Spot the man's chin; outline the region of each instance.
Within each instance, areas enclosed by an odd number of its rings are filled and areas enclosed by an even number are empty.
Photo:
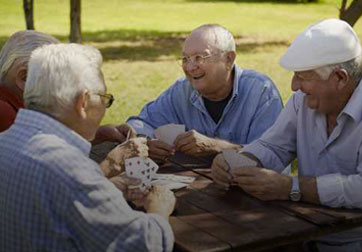
[[[201,93],[206,89],[206,85],[203,83],[192,81],[191,83],[194,89],[195,89]]]

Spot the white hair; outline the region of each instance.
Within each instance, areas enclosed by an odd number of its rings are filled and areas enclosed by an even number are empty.
[[[361,55],[360,55],[355,58],[351,60],[345,62],[324,66],[314,70],[319,76],[321,78],[324,80],[327,80],[332,72],[337,69],[345,69],[354,80],[359,81],[362,77],[362,72]]]
[[[57,39],[49,35],[40,32],[27,30],[28,31],[20,31],[13,34],[8,40],[5,44],[0,52],[0,80],[1,82],[9,70],[15,63],[24,66],[26,66],[29,60],[32,51],[42,45],[56,43],[60,43]]]
[[[202,32],[206,31],[212,34],[214,38],[214,43],[219,50],[223,52],[235,51],[236,49],[234,38],[232,34],[229,30],[222,26],[217,24],[205,24],[195,29],[193,32],[198,31],[202,31]]]
[[[26,108],[45,112],[59,119],[63,119],[67,112],[74,104],[75,99],[83,90],[88,89],[90,93],[94,92],[97,93],[102,92],[105,88],[103,77],[100,69],[102,62],[102,57],[99,51],[93,47],[75,44],[54,44],[43,46],[35,50],[30,57],[27,80],[25,85],[24,96],[24,103]],[[90,96],[94,98],[99,96]]]

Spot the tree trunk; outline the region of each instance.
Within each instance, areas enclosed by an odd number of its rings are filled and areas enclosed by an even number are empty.
[[[28,30],[32,30],[36,29],[34,27],[33,10],[33,0],[23,0],[23,6],[25,17],[26,25],[26,29]]]
[[[352,2],[346,10],[346,8],[347,0],[342,0],[342,3],[339,16],[341,20],[343,20],[347,22],[353,27],[362,14],[362,0],[353,0]]]
[[[80,43],[82,42],[81,33],[81,0],[71,0],[70,3],[71,4],[70,9],[71,28],[70,31],[70,42],[76,43]]]

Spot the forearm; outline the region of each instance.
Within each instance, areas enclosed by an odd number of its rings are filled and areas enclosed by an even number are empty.
[[[239,151],[241,151],[243,148],[243,146],[238,144],[231,143],[225,140],[217,139],[212,139],[212,147],[213,153],[210,154],[216,154],[221,152],[226,149],[233,149]]]

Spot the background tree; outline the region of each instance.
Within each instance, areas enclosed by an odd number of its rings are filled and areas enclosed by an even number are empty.
[[[342,0],[341,8],[340,9],[339,18],[346,21],[347,22],[352,26],[355,24],[362,14],[362,0],[353,0],[351,4],[350,4],[348,8],[346,8],[347,4],[347,0]]]
[[[25,18],[26,24],[26,29],[29,30],[33,30],[35,29],[34,25],[33,12],[33,0],[23,0],[23,6]]]
[[[80,43],[82,42],[81,33],[81,0],[71,0],[70,3],[70,17],[71,21],[70,38],[70,42],[76,43]]]

